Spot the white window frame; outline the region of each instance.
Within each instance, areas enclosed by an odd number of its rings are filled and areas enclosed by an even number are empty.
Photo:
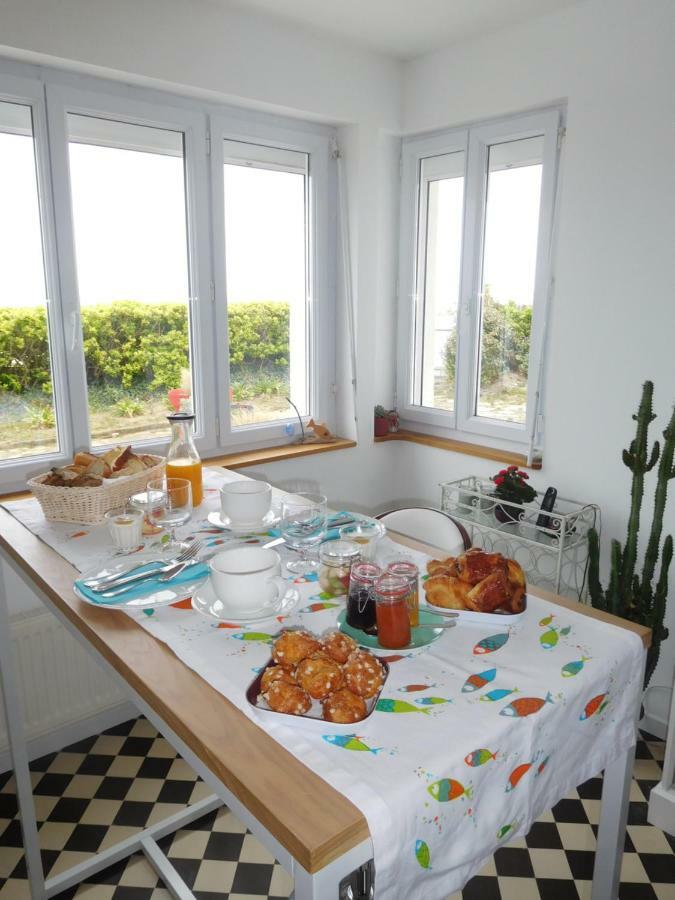
[[[539,428],[535,416],[541,415],[541,398],[537,398],[539,369],[544,349],[544,331],[551,279],[551,250],[558,163],[558,137],[563,110],[555,108],[466,128],[457,128],[439,135],[405,138],[402,143],[399,322],[397,399],[403,424],[431,433],[466,441],[485,442],[502,449],[523,450]],[[477,392],[483,241],[485,227],[488,150],[492,144],[531,137],[543,135],[543,164],[530,348],[526,422],[522,424],[504,422],[475,415]],[[414,403],[415,367],[420,365],[419,318],[422,313],[424,284],[424,211],[420,178],[422,159],[461,150],[466,151],[465,162],[464,218],[458,310],[455,412],[421,406]]]
[[[47,126],[44,86],[39,79],[0,72],[0,100],[31,107],[34,149],[46,292],[46,309],[49,338],[50,358],[56,426],[59,448],[57,452],[35,455],[22,459],[0,460],[0,485],[22,487],[27,479],[37,473],[72,460],[74,444],[70,418],[65,343],[57,251],[55,237],[51,176],[48,151]]]
[[[294,151],[309,155],[306,185],[307,233],[307,313],[309,412],[303,419],[321,417],[332,421],[334,414],[335,350],[335,302],[334,261],[335,231],[329,215],[331,188],[329,172],[330,138],[326,135],[297,130],[268,121],[255,129],[235,115],[211,115],[210,126],[213,241],[214,248],[224,248],[220,254],[214,249],[214,291],[218,347],[228,347],[228,353],[217,353],[218,380],[228,401],[220,404],[220,443],[224,446],[251,446],[252,441],[274,443],[285,438],[284,426],[298,421],[290,405],[288,415],[273,422],[233,427],[229,409],[230,374],[227,314],[227,289],[225,268],[224,166],[226,159],[224,141],[229,140],[252,145],[252,155],[262,147],[268,148],[265,161],[260,160],[255,164],[285,171],[291,170],[284,151]]]
[[[211,332],[210,292],[209,288],[211,267],[209,238],[207,169],[206,160],[206,122],[203,114],[175,107],[48,83],[46,89],[56,216],[57,239],[60,251],[62,296],[68,300],[64,305],[65,321],[70,323],[69,375],[71,388],[73,428],[76,447],[90,447],[90,439],[86,378],[82,348],[81,315],[78,290],[70,176],[67,115],[75,114],[182,132],[184,136],[184,157],[189,294],[188,305],[190,320],[193,397],[198,426],[194,441],[201,453],[217,449],[215,418],[209,411],[215,408],[213,345],[207,337]],[[165,450],[167,441],[134,441],[149,452]]]
[[[254,449],[288,441],[284,426],[298,421],[291,409],[286,419],[231,429],[229,411],[229,358],[222,348],[227,346],[222,150],[224,138],[269,147],[283,159],[284,149],[309,154],[307,186],[309,377],[309,413],[305,416],[333,421],[335,412],[336,228],[337,184],[330,144],[336,133],[333,128],[178,95],[0,58],[0,99],[32,106],[47,291],[54,392],[60,452],[0,461],[0,491],[21,489],[28,477],[71,460],[74,450],[90,447],[87,394],[70,189],[67,114],[72,113],[183,132],[188,239],[193,385],[199,429],[195,442],[205,459],[241,446]],[[169,437],[164,440],[133,441],[147,452],[165,452]]]

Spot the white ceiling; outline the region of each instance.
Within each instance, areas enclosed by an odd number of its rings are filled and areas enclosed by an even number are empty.
[[[304,27],[403,59],[410,58],[453,43],[496,31],[576,4],[582,0],[219,0],[225,5],[234,5],[298,24]]]

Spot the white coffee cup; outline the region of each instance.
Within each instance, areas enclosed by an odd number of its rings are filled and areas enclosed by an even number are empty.
[[[272,549],[266,549],[259,547],[237,547],[220,552],[209,561],[210,580],[216,595],[231,613],[242,615],[251,614],[280,602],[289,588],[288,582],[281,575],[281,562],[279,554]]]
[[[271,484],[255,480],[228,482],[220,488],[221,510],[222,517],[229,520],[236,525],[258,524],[269,511],[271,507],[272,495]]]

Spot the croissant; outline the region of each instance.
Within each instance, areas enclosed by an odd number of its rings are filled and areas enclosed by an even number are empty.
[[[506,558],[499,553],[488,553],[478,548],[472,548],[457,558],[449,557],[443,560],[432,560],[427,563],[428,578],[424,586],[428,604],[446,608],[482,612],[499,611],[512,614],[522,612],[525,605],[525,574],[517,561]]]
[[[446,575],[436,575],[428,578],[424,585],[424,590],[426,594],[427,602],[433,605],[449,609],[456,609],[461,610],[466,609],[466,597],[470,589],[469,585],[452,576]]]

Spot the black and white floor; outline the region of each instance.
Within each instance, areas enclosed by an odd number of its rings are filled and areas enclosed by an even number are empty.
[[[51,876],[211,793],[146,719],[138,718],[31,763],[44,867]],[[598,778],[588,781],[533,826],[528,836],[503,847],[454,900],[589,900],[602,781]],[[292,880],[276,861],[227,809],[222,808],[158,843],[199,900],[252,900],[288,898],[292,891]],[[664,743],[644,735],[637,748],[619,900],[675,900],[675,839],[646,823],[648,791],[659,780]],[[60,895],[60,900],[169,900],[170,896],[145,858],[139,854],[100,873],[95,879]],[[24,864],[13,777],[10,772],[0,776],[0,900],[26,900],[30,897]]]

